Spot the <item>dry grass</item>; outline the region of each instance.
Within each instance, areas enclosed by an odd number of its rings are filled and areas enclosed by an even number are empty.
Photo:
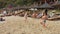
[[[28,18],[27,22],[24,21],[24,17],[15,16],[12,16],[8,17],[3,17],[7,20],[1,23],[0,21],[0,34],[60,34],[60,26],[59,28],[60,24],[60,21],[47,21],[46,26],[47,24],[47,28],[45,28],[40,24],[40,20],[38,19],[36,19]]]

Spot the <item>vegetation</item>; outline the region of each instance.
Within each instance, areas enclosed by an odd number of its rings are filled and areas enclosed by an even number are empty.
[[[38,0],[0,0],[0,8],[8,7],[10,5],[14,7],[18,5],[22,6],[23,5],[30,5],[37,1]]]
[[[56,9],[56,12],[60,12],[60,10],[58,9]]]

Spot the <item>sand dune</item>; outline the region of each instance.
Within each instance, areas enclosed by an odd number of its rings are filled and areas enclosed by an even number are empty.
[[[8,17],[4,17],[6,20],[2,22],[0,22],[0,34],[60,34],[60,26],[59,28],[60,24],[60,21],[48,21],[46,22],[47,28],[44,28],[40,23],[40,19],[28,18],[27,22],[24,21],[24,17],[15,16],[12,16]]]

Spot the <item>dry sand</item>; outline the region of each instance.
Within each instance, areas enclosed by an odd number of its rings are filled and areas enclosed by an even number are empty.
[[[11,16],[9,17],[4,17],[6,20],[2,22],[0,20],[0,34],[60,34],[60,21],[48,21],[46,22],[47,28],[45,28],[40,24],[40,20],[38,19],[36,19],[28,18],[27,22],[24,21],[24,17],[15,16]]]

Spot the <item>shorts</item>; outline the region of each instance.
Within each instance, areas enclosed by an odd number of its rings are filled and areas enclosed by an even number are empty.
[[[42,21],[45,23],[46,23],[46,20]]]
[[[46,23],[46,20],[42,19],[41,18],[40,22],[45,23]]]

